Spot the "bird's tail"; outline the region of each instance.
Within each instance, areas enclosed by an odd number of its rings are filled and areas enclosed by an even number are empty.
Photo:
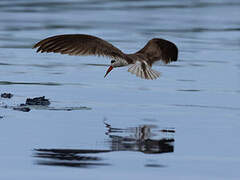
[[[142,63],[138,63],[138,62],[134,64],[128,69],[128,73],[129,72],[136,75],[138,77],[145,79],[149,79],[153,80],[158,78],[160,76],[160,72],[158,72],[152,69],[149,65],[145,65],[143,69]]]

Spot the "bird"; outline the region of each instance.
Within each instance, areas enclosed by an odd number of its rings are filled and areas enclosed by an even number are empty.
[[[127,54],[123,52],[119,49],[107,41],[98,37],[86,34],[63,34],[49,37],[40,41],[33,46],[33,48],[37,48],[36,52],[47,53],[51,52],[71,55],[84,56],[90,55],[106,57],[111,59],[111,63],[108,68],[106,72],[104,77],[106,77],[112,69],[119,67],[130,66],[127,71],[143,79],[153,80],[160,77],[160,72],[152,69],[152,65],[157,61],[161,61],[167,64],[173,61],[177,61],[178,57],[178,48],[174,43],[164,39],[158,38],[154,38],[148,41],[146,45],[143,48],[136,52],[131,54]]]

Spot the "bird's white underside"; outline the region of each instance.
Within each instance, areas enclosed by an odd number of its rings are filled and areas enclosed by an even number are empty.
[[[148,65],[147,64],[148,63],[144,63],[146,64],[146,73],[145,74],[142,68],[141,63],[142,62],[137,61],[136,63],[131,66],[128,70],[128,72],[129,72],[136,75],[138,77],[145,79],[152,79],[152,80],[156,79],[160,76],[160,72],[154,70]]]

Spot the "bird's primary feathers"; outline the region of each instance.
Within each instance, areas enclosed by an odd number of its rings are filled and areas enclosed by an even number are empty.
[[[72,55],[77,55],[81,56],[88,55],[102,56],[112,58],[111,65],[107,72],[105,76],[115,67],[119,67],[129,65],[131,65],[128,71],[137,76],[146,79],[155,79],[160,76],[160,73],[152,69],[151,67],[154,62],[161,60],[165,63],[169,63],[172,61],[177,61],[178,55],[178,50],[177,46],[173,43],[169,41],[163,39],[155,38],[151,40],[140,50],[135,53],[131,54],[126,54],[114,46],[110,43],[100,38],[94,36],[82,34],[67,34],[63,35],[59,35],[47,38],[42,40],[36,44],[35,44],[33,48],[38,48],[36,52],[51,52]]]

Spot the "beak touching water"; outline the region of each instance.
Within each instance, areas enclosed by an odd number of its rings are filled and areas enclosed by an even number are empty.
[[[105,78],[109,72],[113,69],[113,66],[110,66],[107,71],[104,77]]]

